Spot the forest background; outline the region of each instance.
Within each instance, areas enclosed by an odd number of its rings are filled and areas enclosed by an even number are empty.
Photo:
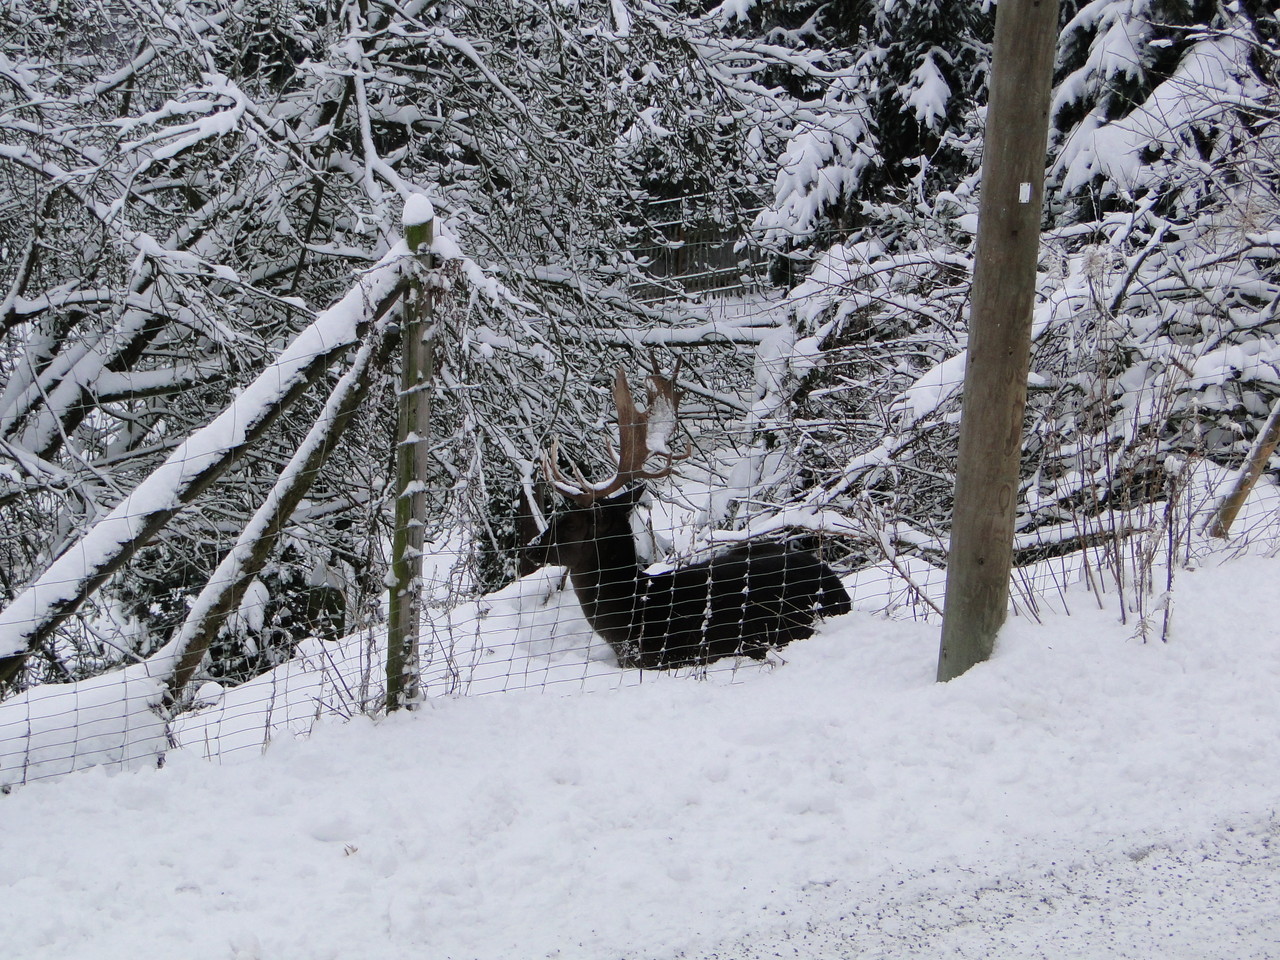
[[[685,416],[694,444],[654,558],[751,535],[807,536],[842,573],[887,563],[910,583],[945,565],[993,7],[971,2],[750,3],[574,2],[72,2],[0,8],[0,665],[11,694],[151,662],[174,678],[200,598],[343,396],[360,393],[337,442],[190,674],[163,695],[176,715],[206,682],[236,686],[294,657],[302,643],[373,629],[384,619],[400,300],[408,270],[400,235],[404,205],[425,196],[434,207],[440,261],[431,445],[432,610],[455,610],[515,579],[530,505],[551,506],[538,487],[538,456],[559,436],[567,462],[600,465],[613,370],[682,359]],[[1240,467],[1279,399],[1276,13],[1254,2],[1067,1],[1062,8],[1016,551],[1022,567],[1096,548],[1143,634],[1168,627],[1154,570],[1187,546],[1202,492]],[[728,312],[703,295],[680,295],[677,264],[699,263],[697,237],[709,237],[772,307]],[[262,390],[263,370],[283,371],[274,389]]]

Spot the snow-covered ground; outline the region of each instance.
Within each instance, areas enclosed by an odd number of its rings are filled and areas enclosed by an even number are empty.
[[[699,679],[659,676],[613,691],[560,696],[530,692],[439,699],[386,721],[321,722],[311,736],[204,760],[198,742],[169,752],[165,768],[110,772],[102,767],[22,787],[1,799],[0,928],[9,957],[106,959],[151,956],[277,960],[417,957],[446,960],[828,957],[1264,958],[1280,956],[1280,643],[1273,602],[1280,560],[1245,556],[1177,576],[1170,642],[1143,642],[1081,590],[1069,616],[1012,620],[993,659],[945,686],[934,683],[938,628],[855,612],[785,651],[785,665]]]

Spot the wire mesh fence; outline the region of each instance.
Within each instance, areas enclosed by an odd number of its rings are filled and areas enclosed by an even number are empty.
[[[666,453],[689,453],[625,512],[622,539],[634,547],[618,572],[596,556],[596,569],[574,570],[570,561],[521,570],[511,557],[506,578],[476,573],[486,548],[460,523],[441,523],[425,550],[419,659],[421,699],[529,691],[600,691],[657,682],[738,682],[775,669],[789,657],[787,641],[813,628],[830,643],[868,621],[839,616],[844,607],[801,592],[803,610],[774,611],[766,640],[735,655],[654,661],[610,635],[609,590],[621,590],[630,617],[644,618],[645,592],[660,583],[671,592],[664,617],[685,603],[688,617],[710,619],[716,574],[699,565],[717,557],[744,620],[765,588],[732,566],[744,543],[765,543],[774,568],[813,555],[835,573],[856,612],[938,622],[943,600],[952,457],[963,366],[963,272],[947,259],[915,254],[883,262],[826,259],[788,295],[759,283],[765,260],[720,237],[688,236],[664,276],[675,283],[686,268],[694,294],[681,302],[697,319],[684,347],[729,343],[742,362],[735,380],[686,366],[678,428],[671,424]],[[299,573],[299,563],[268,564],[229,616],[196,681],[178,702],[155,667],[137,615],[103,602],[76,622],[77,676],[47,677],[0,702],[0,786],[8,787],[92,766],[159,762],[175,748],[215,760],[252,754],[279,737],[304,736],[318,723],[379,713],[386,698],[385,568],[387,543],[375,517],[387,502],[352,497],[359,507],[345,522],[370,531],[362,546]],[[1169,636],[1168,590],[1175,570],[1212,549],[1201,527],[1250,438],[1173,414],[1183,382],[1160,378],[1123,392],[1123,410],[1146,409],[1163,430],[1114,429],[1114,397],[1103,389],[1123,377],[1100,361],[1116,344],[1085,340],[1075,324],[1081,298],[1050,295],[1039,306],[1038,360],[1028,421],[1026,507],[1019,516],[1012,601],[1014,615],[1035,617],[1083,602],[1110,603],[1143,639]],[[1277,539],[1274,487],[1263,488],[1235,534],[1235,549],[1268,549]],[[538,510],[526,502],[509,543],[513,557],[567,506],[545,481]],[[180,628],[195,587],[150,610],[150,636]],[[618,442],[612,413],[582,443],[601,447]],[[183,544],[186,550],[222,555],[236,542],[231,529],[219,541]],[[138,559],[165,573],[182,560],[171,552]],[[566,464],[559,477],[585,490],[599,477],[575,475]],[[430,489],[430,500],[456,502],[457,483]],[[278,552],[316,555],[300,538]],[[1076,389],[1051,389],[1069,367]],[[1099,421],[1093,433],[1064,423]],[[799,623],[793,635],[777,631],[783,621]],[[583,356],[584,370],[604,365]],[[1093,371],[1082,389],[1080,368]]]
[[[636,255],[646,266],[647,282],[632,287],[632,295],[641,302],[657,302],[674,296],[738,296],[766,289],[771,256],[768,249],[740,231],[728,229],[700,209],[712,197],[694,196],[652,202],[649,206],[655,237],[637,248]],[[759,213],[758,209],[734,213],[734,220],[748,219]]]

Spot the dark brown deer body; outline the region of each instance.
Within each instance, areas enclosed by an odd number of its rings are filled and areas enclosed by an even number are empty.
[[[657,669],[702,664],[739,654],[761,660],[769,650],[812,635],[815,617],[844,614],[851,609],[850,599],[834,572],[810,553],[765,543],[746,545],[717,556],[708,561],[667,572],[646,575],[641,568],[630,524],[631,509],[643,488],[637,487],[590,506],[574,505],[552,520],[546,531],[529,546],[530,557],[537,563],[565,566],[587,621],[613,647],[621,665]]]
[[[676,457],[664,448],[654,452],[646,442],[646,421],[656,402],[668,404],[673,428],[676,397],[671,381],[656,374],[649,378],[649,411],[637,412],[621,371],[614,392],[618,403],[621,439],[618,475],[597,489],[578,476],[576,490],[566,491],[567,481],[547,460],[546,472],[571,501],[527,547],[527,557],[535,563],[566,566],[587,622],[613,647],[621,665],[661,670],[741,655],[762,660],[769,650],[812,635],[815,617],[845,614],[851,609],[850,599],[835,573],[812,554],[766,543],[747,544],[704,562],[667,572],[648,574],[642,570],[631,527],[631,511],[645,488],[627,483],[668,475]],[[663,471],[645,473],[642,465],[652,454],[667,458]]]

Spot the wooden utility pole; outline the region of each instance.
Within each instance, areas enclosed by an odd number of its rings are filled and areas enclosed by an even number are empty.
[[[1058,30],[1058,0],[999,0],[997,12],[982,166],[982,181],[953,518],[938,680],[948,681],[989,656],[1007,609],[1040,230],[1052,75]]]
[[[422,556],[424,546],[432,384],[435,372],[434,289],[429,282],[434,260],[432,253],[434,211],[424,197],[415,197],[405,206],[404,225],[406,243],[418,258],[405,305],[402,338],[402,368],[399,397],[395,465],[396,500],[392,550],[392,585],[390,589],[386,687],[388,712],[412,705],[418,697],[418,648],[421,622]]]

